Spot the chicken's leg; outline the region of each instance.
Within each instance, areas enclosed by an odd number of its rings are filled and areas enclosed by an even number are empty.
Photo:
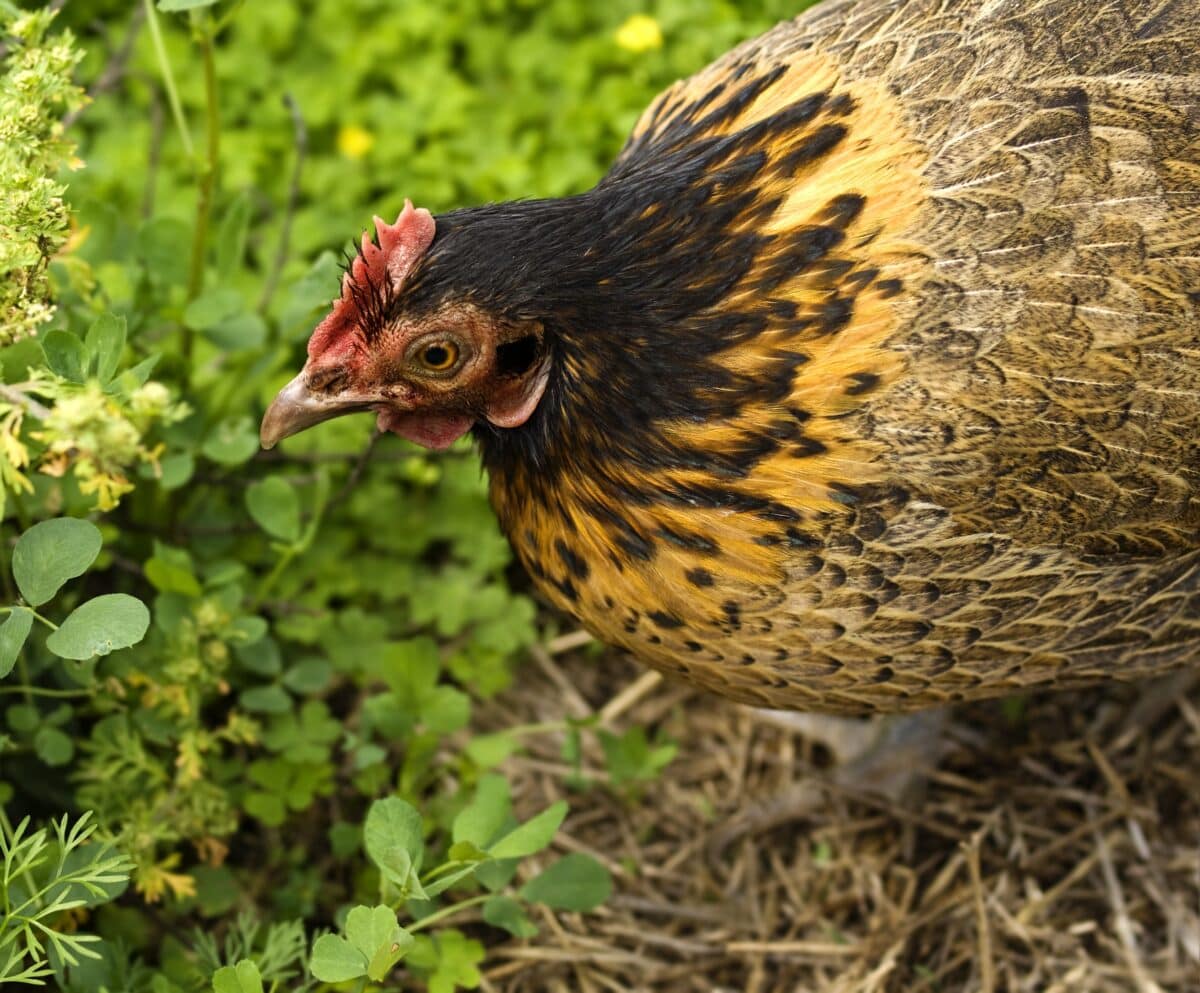
[[[864,719],[839,718],[826,715],[774,710],[758,711],[767,719],[826,746],[836,761],[826,779],[806,777],[768,800],[738,812],[721,831],[714,833],[709,855],[719,854],[728,844],[748,832],[803,818],[824,804],[827,785],[831,784],[876,794],[898,803],[923,782],[926,773],[937,765],[946,748],[943,734],[949,710],[942,708],[912,714]]]

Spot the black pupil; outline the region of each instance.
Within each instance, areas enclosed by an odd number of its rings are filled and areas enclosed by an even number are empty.
[[[450,353],[447,347],[442,345],[431,345],[425,351],[425,357],[426,361],[430,366],[437,367],[442,367],[448,364],[450,359]]]

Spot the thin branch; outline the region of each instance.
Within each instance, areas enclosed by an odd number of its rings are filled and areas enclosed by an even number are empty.
[[[93,83],[88,92],[89,100],[94,101],[105,93],[117,87],[124,79],[128,63],[146,16],[146,7],[139,6],[134,8],[127,31],[121,44],[111,57],[103,70]],[[79,117],[84,108],[80,108],[70,112],[64,119],[64,126],[69,128]]]
[[[150,133],[147,154],[147,166],[141,206],[141,218],[147,222],[153,215],[156,196],[156,186],[161,157],[164,128],[164,113],[158,92],[155,88],[150,90],[149,114],[150,118]]]
[[[174,75],[156,14],[153,8],[153,0],[143,0],[146,18],[172,114],[188,160],[195,159],[195,150],[174,79]]]
[[[327,511],[339,505],[348,498],[361,480],[363,476],[369,461],[384,433],[376,429],[372,434],[368,444],[359,457],[344,484],[332,498],[326,506]]]
[[[299,199],[302,170],[308,149],[308,132],[298,104],[291,93],[284,93],[283,102],[292,117],[295,154],[276,254],[256,310],[261,314],[265,314],[276,290],[289,254],[291,230]]]
[[[40,403],[18,388],[7,384],[0,384],[0,398],[14,405],[22,407],[31,415],[40,420],[45,420],[51,415],[51,409]]]
[[[177,534],[193,537],[222,537],[243,534],[261,533],[260,527],[252,522],[223,525],[180,525],[176,530]],[[122,522],[122,530],[138,533],[162,536],[167,529],[158,525],[149,525],[134,521]]]
[[[202,292],[206,267],[208,239],[213,203],[216,193],[220,156],[220,132],[218,84],[215,65],[215,39],[209,23],[205,19],[198,31],[198,42],[201,50],[205,91],[206,145],[205,159],[199,164],[198,190],[187,294],[189,300],[195,299]],[[185,327],[182,344],[185,359],[190,359],[193,339],[190,329]]]

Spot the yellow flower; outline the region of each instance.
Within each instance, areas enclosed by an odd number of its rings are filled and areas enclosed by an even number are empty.
[[[229,846],[217,838],[209,836],[192,840],[196,853],[204,863],[211,866],[218,867],[224,863],[229,851]]]
[[[22,470],[29,465],[29,455],[28,450],[19,437],[24,415],[23,408],[14,406],[0,418],[0,515],[4,511],[6,489],[24,492],[33,492],[33,486]]]
[[[204,764],[200,744],[195,733],[190,733],[183,738],[178,747],[175,764],[178,771],[178,780],[183,783],[194,782],[202,778],[204,771]]]
[[[171,872],[181,859],[178,853],[172,853],[157,864],[146,867],[139,867],[135,879],[135,887],[147,903],[158,903],[168,891],[177,898],[185,898],[195,895],[195,880],[187,874]]]
[[[644,14],[633,14],[616,31],[615,38],[618,45],[631,52],[640,53],[660,48],[663,43],[662,31],[656,19]]]
[[[69,219],[69,236],[58,253],[63,256],[69,255],[77,251],[87,240],[91,232],[91,225],[79,225],[73,216]]]
[[[360,159],[367,155],[375,143],[375,137],[371,132],[357,125],[343,125],[337,135],[337,148],[342,155],[355,160]]]

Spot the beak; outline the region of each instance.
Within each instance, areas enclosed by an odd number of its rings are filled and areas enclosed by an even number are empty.
[[[308,389],[306,372],[302,372],[281,390],[264,415],[260,430],[260,438],[263,449],[271,449],[281,440],[322,422],[347,413],[370,410],[371,402],[360,398],[352,399],[315,395]]]

